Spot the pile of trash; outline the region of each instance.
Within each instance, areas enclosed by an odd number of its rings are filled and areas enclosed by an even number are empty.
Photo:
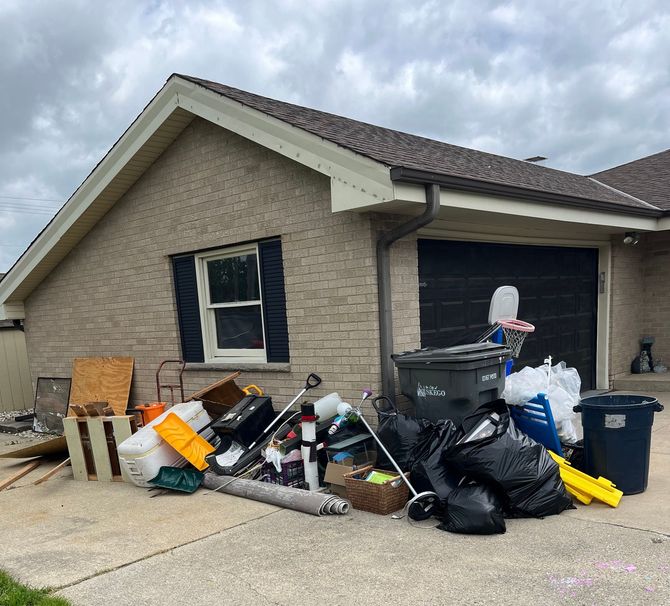
[[[441,529],[459,533],[488,534],[505,532],[505,517],[543,517],[557,514],[572,507],[572,501],[561,480],[559,467],[544,447],[517,429],[504,400],[497,400],[481,406],[457,427],[450,419],[430,424],[393,410],[380,412],[378,434],[392,458],[408,469],[416,492],[433,492],[439,497],[439,506],[435,513],[442,518]],[[381,459],[376,465],[388,469],[390,459]]]
[[[64,434],[0,456],[33,459],[30,469],[21,470],[3,482],[6,487],[39,465],[42,459],[68,451],[68,458],[34,482],[39,485],[71,465],[75,481],[125,481],[149,491],[151,498],[173,492],[193,494],[201,487],[318,516],[347,514],[351,508],[413,520],[439,519],[439,529],[457,533],[490,534],[505,532],[507,518],[543,518],[573,508],[572,497],[587,505],[594,498],[617,507],[622,492],[604,477],[593,478],[572,467],[565,458],[552,423],[553,443],[527,426],[517,413],[539,394],[546,393],[561,438],[575,439],[573,406],[579,402],[580,376],[562,362],[552,367],[550,359],[543,367],[525,369],[508,377],[503,397],[483,404],[479,392],[460,399],[435,395],[435,401],[424,401],[425,410],[452,413],[439,420],[400,413],[389,398],[380,396],[371,400],[378,417],[376,429],[367,422],[363,405],[373,394],[365,388],[352,405],[335,392],[314,399],[305,394],[321,385],[321,378],[311,373],[294,399],[276,408],[271,396],[255,385],[238,388],[236,372],[185,398],[180,378],[181,403],[159,401],[127,409],[126,402],[115,403],[111,398],[67,403],[68,416],[60,414],[52,420],[63,425]],[[470,389],[463,375],[484,373],[488,394],[495,379],[500,394],[505,378],[497,373],[504,357],[496,346],[482,353],[459,349],[456,363],[444,355],[442,374],[427,378],[437,385],[449,371],[461,373],[461,388]],[[431,374],[436,372],[434,363],[423,363]],[[546,399],[542,411],[552,421]],[[73,389],[80,391],[79,380],[73,382]]]

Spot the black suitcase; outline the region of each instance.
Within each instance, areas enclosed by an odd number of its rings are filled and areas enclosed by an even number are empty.
[[[265,396],[249,395],[244,398],[212,425],[212,429],[221,439],[224,444],[229,444],[233,441],[243,446],[247,447],[259,438],[264,430],[277,416],[273,408],[271,397]]]

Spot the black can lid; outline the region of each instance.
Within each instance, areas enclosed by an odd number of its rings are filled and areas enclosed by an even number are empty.
[[[392,357],[396,363],[412,363],[467,362],[498,357],[510,357],[511,351],[504,345],[488,342],[483,343],[476,343],[445,348],[429,348],[408,352],[393,355]]]
[[[596,409],[602,410],[607,409],[614,413],[618,411],[637,409],[656,406],[658,402],[657,398],[651,396],[632,394],[614,394],[610,395],[591,396],[581,399],[579,406],[583,408]]]

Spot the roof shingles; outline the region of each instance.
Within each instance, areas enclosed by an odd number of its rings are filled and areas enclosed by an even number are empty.
[[[617,189],[644,200],[655,206],[670,211],[670,149],[591,175],[593,178]]]
[[[532,163],[466,148],[378,126],[257,95],[222,84],[185,75],[178,76],[219,94],[355,152],[391,167],[402,167],[491,183],[556,194],[622,206],[649,210],[649,204],[603,186],[588,177],[537,165]]]

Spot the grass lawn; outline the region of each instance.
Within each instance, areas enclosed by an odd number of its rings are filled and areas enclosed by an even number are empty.
[[[8,575],[0,570],[0,606],[69,606],[70,602],[61,598],[49,596],[46,590],[33,589],[25,586],[15,581]]]

